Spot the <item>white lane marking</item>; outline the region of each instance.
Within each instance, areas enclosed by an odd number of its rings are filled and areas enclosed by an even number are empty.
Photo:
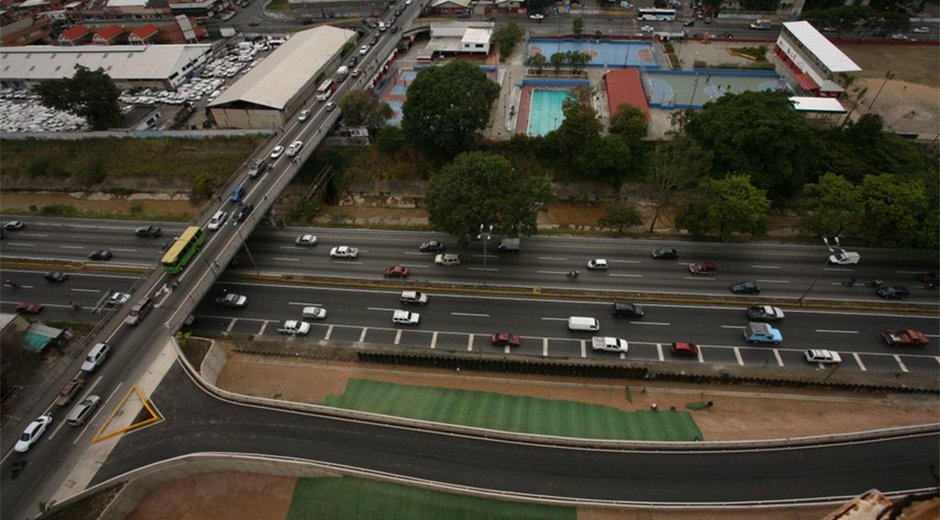
[[[565,257],[538,257],[539,260],[545,260],[564,261],[569,260]]]
[[[397,311],[395,310],[399,310],[395,308],[383,308],[371,307],[367,307],[367,310],[373,311],[392,312]]]
[[[701,364],[702,363],[704,362],[703,353],[704,347],[703,349],[701,345],[699,345],[698,354],[698,360]]]
[[[46,234],[34,233],[24,233],[20,232],[22,233],[17,233],[21,236],[39,237],[44,238],[50,236]]]
[[[474,334],[469,334],[468,336],[467,347],[467,351],[469,352],[473,350],[473,344]]]
[[[138,249],[126,249],[116,248],[112,248],[111,251],[134,253],[135,253],[139,251]]]
[[[359,261],[353,261],[344,259],[334,260],[336,259],[331,259],[331,263],[343,265],[349,264],[350,265],[363,265],[363,262]]]
[[[644,275],[638,274],[627,274],[613,273],[609,273],[609,276],[616,277],[640,278],[644,277]]]
[[[738,347],[733,348],[735,356],[739,365],[742,366],[744,365],[743,360],[741,356],[740,351]]]
[[[582,358],[586,358],[586,340],[580,340],[581,356]]]
[[[926,337],[936,338],[940,338],[940,335],[936,334],[925,334]]]
[[[777,280],[761,279],[757,279],[756,281],[761,283],[770,284],[776,283],[777,284],[788,284],[792,282],[788,280]]]
[[[707,280],[715,281],[717,277],[713,276],[708,276],[702,275],[704,276],[685,276],[684,279],[689,280],[694,280],[709,281]]]
[[[435,349],[436,347],[436,343],[438,335],[438,331],[434,331],[432,334],[430,349]]]
[[[479,255],[472,255],[470,256],[481,258],[499,258],[499,256],[497,255],[486,254],[483,254]]]
[[[549,321],[568,321],[568,318],[562,318],[544,317],[539,318],[542,320]]]
[[[656,345],[658,359],[660,362],[664,361],[664,356],[662,346],[662,344],[658,343]]]
[[[6,244],[7,246],[24,247],[36,247],[35,244],[27,243],[14,242],[10,242]]]
[[[292,245],[290,246],[278,246],[282,249],[288,249],[295,250],[307,247],[305,246]]]
[[[402,337],[403,330],[400,329],[396,331],[396,335],[394,340],[394,344],[397,345],[400,343],[401,335]]]
[[[504,352],[505,354],[509,354],[510,352],[510,345],[507,343],[504,347]]]
[[[329,325],[327,329],[327,331],[324,337],[324,340],[329,340],[331,337],[332,332],[334,327],[333,325]]]
[[[569,271],[537,271],[538,274],[563,275],[567,275]]]
[[[91,289],[86,289],[74,288],[69,290],[76,292],[101,293],[101,290]]]
[[[542,353],[543,357],[547,357],[548,355],[548,338],[543,338],[543,346]],[[938,361],[940,361],[940,357],[938,357]]]
[[[257,334],[258,335],[263,335],[269,323],[269,321],[265,320],[261,325]]]
[[[745,328],[744,326],[732,325],[721,325],[720,327],[724,329],[737,329],[741,330]]]
[[[656,322],[636,321],[630,321],[629,323],[632,325],[641,325],[664,326],[668,326],[672,324],[668,322]]]
[[[908,369],[906,366],[903,362],[898,354],[894,354],[893,356],[902,371],[906,373],[910,371]]]
[[[365,341],[368,330],[368,328],[367,327],[363,327],[361,331],[360,336],[358,341],[361,343]]]
[[[637,264],[641,262],[638,260],[632,260],[612,259],[608,259],[608,263],[622,263]]]
[[[319,303],[296,302],[288,302],[289,305],[298,306],[305,306],[303,307],[310,306],[321,307],[324,305]]]
[[[824,268],[825,271],[844,272],[853,272],[853,269],[849,268],[833,267],[828,267]]]
[[[427,253],[426,253],[418,251],[405,251],[404,254],[407,255],[424,256],[429,254]]]
[[[81,250],[85,249],[85,246],[75,246],[61,245],[60,248],[68,249],[72,249]]]
[[[781,266],[773,265],[752,265],[749,267],[753,268],[758,269],[781,269]]]
[[[497,268],[479,268],[471,267],[467,270],[476,271],[499,272]]]
[[[430,266],[426,264],[398,264],[404,267],[412,268],[429,268]]]
[[[778,349],[775,348],[772,350],[773,352],[779,367],[783,367],[784,365],[781,357],[779,353]]]
[[[901,274],[915,274],[919,275],[924,273],[924,271],[912,271],[902,270],[898,270],[894,273]]]
[[[938,363],[939,365],[940,363],[940,356],[936,356],[938,357],[934,357],[934,358]]]
[[[298,262],[301,260],[298,258],[278,257],[273,257],[272,259],[276,261],[287,261]]]
[[[450,314],[454,316],[475,317],[490,317],[490,314],[476,313],[451,312]]]
[[[227,327],[226,330],[226,332],[231,332],[238,320],[237,318],[233,318]]]
[[[858,334],[859,332],[858,331],[844,330],[821,329],[816,329],[815,332],[823,333],[846,334]]]
[[[867,371],[867,369],[862,360],[857,352],[853,352],[852,355],[862,371]]]

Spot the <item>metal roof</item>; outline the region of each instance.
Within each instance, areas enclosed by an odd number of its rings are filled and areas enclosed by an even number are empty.
[[[192,44],[188,45],[167,45],[61,46],[39,46],[3,47],[0,51],[0,76],[5,79],[38,80],[64,79],[73,76],[76,64],[94,70],[101,68],[114,80],[164,80],[200,55],[211,51],[211,44]]]
[[[243,77],[207,106],[216,107],[234,102],[242,102],[280,110],[340,51],[347,41],[354,38],[356,32],[329,26],[321,26],[296,33]]]
[[[834,73],[858,71],[862,69],[817,30],[808,21],[799,21],[797,22],[786,22],[782,25],[830,71]]]
[[[841,113],[845,113],[846,111],[837,98],[823,97],[791,97],[789,98],[795,110],[801,112]]]

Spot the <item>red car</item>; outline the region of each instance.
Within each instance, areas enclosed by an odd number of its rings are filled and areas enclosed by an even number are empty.
[[[19,303],[16,307],[16,311],[21,313],[28,314],[37,314],[41,312],[44,308],[44,304],[33,304],[25,302]]]
[[[929,344],[929,339],[921,332],[909,329],[907,330],[884,330],[882,336],[887,345],[892,346],[906,346],[910,347],[923,346]]]
[[[690,272],[695,275],[713,275],[717,272],[717,268],[716,264],[710,261],[704,261],[690,264],[689,267]]]
[[[384,276],[387,278],[407,278],[409,275],[409,270],[406,268],[399,265],[394,266],[386,267],[384,271]]]
[[[697,344],[688,342],[674,342],[671,346],[671,352],[673,356],[684,357],[697,357],[699,354],[699,348]]]
[[[521,339],[519,335],[502,332],[500,333],[496,333],[491,336],[491,343],[495,346],[504,346],[517,347],[521,345]]]

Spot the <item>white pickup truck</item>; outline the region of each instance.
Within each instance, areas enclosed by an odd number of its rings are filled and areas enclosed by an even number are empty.
[[[594,336],[596,337],[592,337],[592,349],[613,352],[621,352],[625,354],[628,352],[628,344],[626,340],[619,338]]]
[[[309,332],[311,325],[307,322],[295,320],[286,320],[278,330],[279,333],[289,335],[305,335]]]
[[[394,311],[392,320],[394,324],[409,325],[417,325],[420,320],[420,314],[412,312],[401,310]]]

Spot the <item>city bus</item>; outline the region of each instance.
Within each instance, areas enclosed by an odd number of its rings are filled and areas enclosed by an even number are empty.
[[[637,20],[654,21],[674,21],[676,17],[676,9],[650,8],[642,8],[637,10]]]
[[[167,251],[163,257],[161,262],[168,274],[177,274],[182,271],[198,251],[201,247],[205,240],[205,235],[201,227],[195,226],[187,227]]]
[[[325,79],[316,92],[316,99],[319,101],[326,101],[335,90],[336,86],[334,79]]]

